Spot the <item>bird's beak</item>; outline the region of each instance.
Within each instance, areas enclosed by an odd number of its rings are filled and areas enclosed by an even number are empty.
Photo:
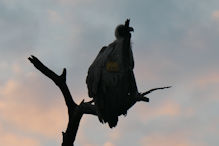
[[[131,32],[132,30],[134,33],[134,29],[131,27],[129,27],[129,31]]]

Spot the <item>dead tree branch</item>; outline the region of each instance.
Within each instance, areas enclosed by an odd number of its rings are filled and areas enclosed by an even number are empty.
[[[63,135],[63,139],[62,146],[73,146],[80,122],[81,118],[82,118],[83,114],[90,114],[96,116],[97,116],[97,113],[96,108],[94,104],[92,104],[92,101],[88,102],[84,102],[84,99],[80,104],[76,104],[72,97],[70,92],[66,83],[66,70],[64,67],[62,74],[58,75],[51,70],[42,63],[39,59],[32,55],[32,56],[28,58],[31,63],[41,72],[46,76],[52,80],[60,89],[64,97],[65,101],[68,111],[68,115],[69,119],[66,131],[62,133]],[[152,89],[143,93],[139,93],[136,97],[129,97],[124,105],[126,105],[127,106],[123,108],[129,109],[137,102],[141,101],[145,102],[149,102],[149,98],[148,98],[144,96],[156,90],[164,89],[166,88],[170,88],[170,85],[169,87],[165,87],[157,88]]]
[[[87,103],[83,101],[78,105],[75,103],[71,95],[67,85],[66,82],[66,69],[63,69],[63,71],[61,75],[58,75],[48,68],[42,63],[34,56],[32,56],[28,58],[33,65],[46,76],[52,80],[60,89],[64,97],[66,105],[67,105],[68,111],[69,120],[68,124],[67,129],[64,133],[63,131],[63,141],[62,146],[72,146],[74,142],[76,136],[80,121],[84,113],[85,114],[89,114],[96,115],[96,111],[95,106],[88,102],[89,103]]]

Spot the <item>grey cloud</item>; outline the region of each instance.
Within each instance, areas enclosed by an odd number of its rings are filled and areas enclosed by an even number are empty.
[[[13,59],[19,56],[24,54],[24,53],[29,51],[34,45],[37,39],[37,30],[38,26],[37,21],[35,17],[31,11],[24,7],[10,7],[5,4],[6,3],[0,2],[0,18],[1,16],[0,23],[0,28],[1,34],[0,39],[1,49],[0,47],[1,52],[0,56],[2,60],[6,60]]]
[[[216,136],[212,134],[208,135],[207,134],[197,135],[207,128],[206,124],[210,124],[211,119],[215,120],[218,102],[212,103],[212,99],[206,98],[210,91],[217,95],[216,88],[207,87],[206,91],[202,91],[197,87],[191,89],[185,88],[194,82],[194,77],[204,72],[210,72],[214,68],[218,67],[218,43],[217,39],[219,34],[216,30],[219,25],[210,20],[212,11],[217,9],[218,3],[216,0],[204,1],[192,1],[188,0],[182,1],[177,0],[157,1],[146,0],[142,1],[120,0],[122,1],[103,1],[98,0],[87,3],[77,3],[77,7],[70,5],[65,6],[51,1],[39,1],[32,4],[25,5],[27,1],[12,9],[8,7],[3,3],[0,3],[0,30],[4,33],[0,36],[1,50],[0,56],[2,60],[8,61],[13,58],[32,51],[37,56],[47,65],[57,73],[61,73],[62,67],[67,67],[68,71],[67,78],[68,85],[73,92],[73,96],[77,97],[86,95],[86,87],[85,80],[87,69],[97,54],[101,47],[110,43],[114,38],[114,29],[117,24],[122,23],[127,18],[131,18],[131,24],[135,29],[133,36],[133,48],[136,62],[137,82],[140,82],[140,88],[142,89],[171,83],[174,87],[170,90],[151,95],[152,99],[152,105],[157,106],[166,100],[171,99],[178,103],[184,111],[189,108],[194,108],[195,112],[192,118],[181,115],[173,118],[167,117],[161,117],[145,123],[141,122],[135,121],[134,111],[125,118],[125,120],[129,126],[136,126],[131,129],[127,129],[126,134],[115,144],[120,145],[127,145],[126,139],[129,139],[130,145],[136,145],[141,136],[146,136],[161,129],[164,131],[163,134],[169,134],[175,131],[179,131],[183,130],[190,132],[190,136],[196,140],[200,137],[210,145],[217,143]],[[45,96],[54,96],[59,93],[58,89],[53,89],[45,90],[47,87],[54,86],[49,80],[42,77],[42,81],[35,85],[39,88],[32,92],[35,94],[41,91],[39,84],[44,84],[42,91],[38,96],[40,96],[39,101],[45,104],[49,103],[50,98]],[[47,13],[49,9],[56,11],[62,18],[63,22],[60,24],[54,24],[49,21]],[[140,67],[144,70],[150,70],[152,74],[156,74],[159,79],[151,79],[146,75],[140,78],[141,72]],[[93,135],[91,128],[86,137],[100,135],[100,133]],[[21,82],[28,85],[35,84],[33,80]],[[102,144],[107,138],[103,135],[100,140]],[[97,126],[97,118],[90,124]],[[32,47],[36,49],[30,50],[26,49]],[[102,129],[98,132],[106,133]],[[23,69],[29,67],[22,65]],[[36,71],[33,67],[30,71]],[[80,30],[75,32],[70,30]],[[27,6],[33,6],[28,9]],[[118,125],[122,126],[123,122]],[[158,98],[162,95],[162,99]]]

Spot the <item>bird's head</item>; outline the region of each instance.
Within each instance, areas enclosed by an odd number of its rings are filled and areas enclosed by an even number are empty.
[[[130,32],[135,30],[131,27],[128,27],[128,30],[127,27],[125,25],[121,24],[117,26],[115,30],[115,36],[118,40],[118,38],[122,38],[126,36],[128,32],[129,34]]]

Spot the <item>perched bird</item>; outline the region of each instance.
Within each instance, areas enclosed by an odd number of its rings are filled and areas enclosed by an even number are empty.
[[[118,116],[122,115],[126,115],[127,111],[126,104],[128,98],[132,97],[134,98],[138,92],[134,75],[133,70],[134,66],[134,62],[133,55],[130,42],[131,36],[131,31],[134,31],[132,27],[129,27],[129,21],[131,20],[127,19],[124,26],[123,24],[117,26],[115,30],[115,34],[116,40],[107,46],[104,46],[100,51],[96,58],[89,68],[88,73],[86,80],[88,91],[89,97],[92,98],[97,109],[98,119],[99,117],[100,122],[104,123],[108,123],[109,127],[112,128],[116,126],[118,121]]]

